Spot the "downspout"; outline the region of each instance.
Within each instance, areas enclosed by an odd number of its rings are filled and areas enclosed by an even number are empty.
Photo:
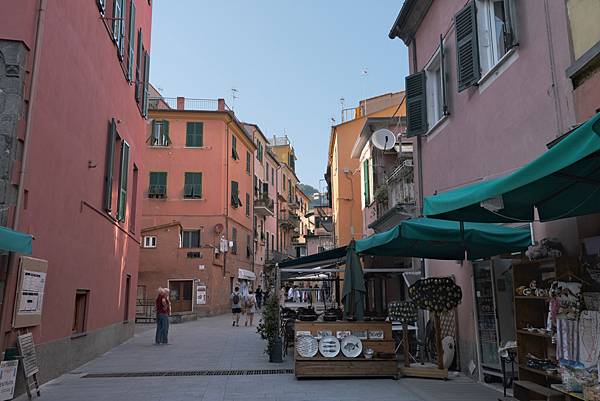
[[[31,69],[32,73],[31,78],[31,85],[29,95],[29,104],[27,110],[27,115],[23,147],[19,177],[15,212],[12,226],[14,230],[18,231],[23,203],[24,193],[24,188],[29,152],[29,147],[32,129],[33,112],[36,101],[38,78],[38,74],[44,29],[46,4],[48,0],[39,0],[37,14],[36,34],[34,48],[34,55]],[[1,297],[3,305],[0,324],[3,334],[7,332],[6,324],[8,316],[12,315],[10,311],[16,302],[16,274],[18,259],[15,253],[11,252],[9,257],[6,284],[2,291]],[[6,289],[13,286],[8,282],[14,280],[14,298],[12,303],[6,302],[5,297],[7,293]]]
[[[224,204],[225,206],[225,239],[229,245],[229,212],[229,206],[230,198],[229,189],[230,185],[229,180],[229,131],[229,121],[226,124],[226,145],[225,152],[226,174],[226,180],[225,191],[226,195]],[[223,259],[223,277],[227,277],[227,256],[229,252],[229,246],[227,246],[227,252],[224,252]]]

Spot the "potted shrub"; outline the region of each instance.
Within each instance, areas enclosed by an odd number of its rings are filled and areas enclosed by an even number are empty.
[[[265,351],[269,356],[269,362],[280,363],[282,362],[282,342],[280,334],[278,322],[279,306],[278,298],[276,292],[275,292],[269,296],[264,305],[262,317],[257,329],[262,339],[267,341],[267,346]]]

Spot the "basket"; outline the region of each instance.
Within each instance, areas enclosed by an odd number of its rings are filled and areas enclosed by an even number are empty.
[[[583,294],[583,298],[585,306],[587,310],[598,311],[600,311],[600,292],[584,292]]]

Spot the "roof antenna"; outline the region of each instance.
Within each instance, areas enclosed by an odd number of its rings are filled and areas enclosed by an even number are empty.
[[[239,96],[237,95],[239,92],[236,88],[232,88],[231,90],[232,104],[232,110],[236,109],[235,108],[235,100],[239,98]]]

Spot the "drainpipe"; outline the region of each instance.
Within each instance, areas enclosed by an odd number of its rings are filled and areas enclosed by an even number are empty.
[[[225,192],[226,196],[224,206],[225,204],[225,239],[229,245],[229,219],[228,217],[230,197],[229,190],[230,186],[229,179],[229,146],[230,148],[229,139],[229,121],[226,124],[226,146],[225,153],[226,175],[226,179]],[[227,256],[229,252],[229,246],[227,246],[228,251],[223,253],[223,276],[226,277],[227,275]]]
[[[37,14],[36,33],[34,47],[34,55],[31,70],[31,85],[29,95],[29,105],[27,111],[27,115],[22,155],[18,184],[16,205],[12,228],[18,231],[21,215],[21,210],[23,205],[24,189],[29,152],[29,147],[31,135],[34,105],[36,104],[36,98],[38,82],[38,74],[44,29],[46,4],[48,0],[39,0]],[[1,295],[3,304],[0,325],[3,334],[7,332],[7,318],[12,315],[11,310],[16,301],[16,278],[18,259],[12,251],[7,264],[8,268],[6,283]],[[12,303],[6,302],[7,288],[11,288],[14,284],[14,298]],[[7,345],[4,342],[2,349]]]

